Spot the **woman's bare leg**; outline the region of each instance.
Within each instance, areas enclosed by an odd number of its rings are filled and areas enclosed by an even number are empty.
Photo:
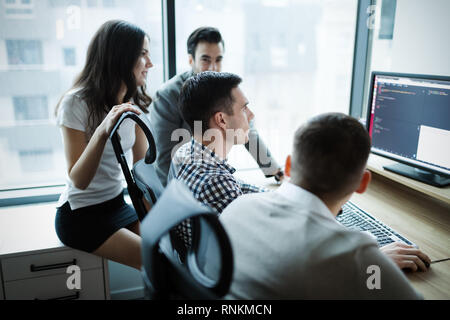
[[[139,236],[141,235],[140,232],[140,223],[141,222],[137,221],[131,224],[126,227],[127,229],[133,232],[137,235]]]
[[[110,237],[96,250],[92,253],[102,257],[134,268],[140,271],[142,262],[141,257],[141,237],[135,233],[125,228],[122,228],[115,233]]]

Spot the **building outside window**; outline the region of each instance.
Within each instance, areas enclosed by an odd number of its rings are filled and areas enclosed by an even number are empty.
[[[87,3],[88,7],[97,7],[98,5],[98,0],[87,0]]]
[[[40,40],[6,40],[7,53],[8,57],[8,64],[13,65],[39,65],[43,64],[42,44]]]
[[[16,121],[39,120],[49,120],[48,104],[47,97],[43,96],[32,96],[30,97],[13,97],[14,113],[15,119]]]
[[[6,17],[8,18],[17,19],[26,19],[33,18],[34,0],[3,0],[3,4],[5,8],[4,12]]]
[[[48,171],[52,170],[53,166],[53,151],[50,149],[44,149],[42,150],[27,150],[19,152],[20,166],[21,170],[26,173],[38,173],[42,171]]]
[[[84,66],[87,48],[94,34],[104,22],[114,19],[122,19],[138,25],[150,36],[150,54],[154,67],[150,71],[148,77],[148,92],[152,97],[163,82],[162,17],[161,1],[123,0],[108,1],[52,0],[0,0],[0,110],[2,114],[0,118],[0,190],[64,184],[64,178],[66,174],[66,164],[60,131],[56,125],[54,113],[55,107],[61,97],[71,86],[75,78]],[[3,19],[3,14],[19,8],[32,10],[32,16],[25,19]]]
[[[64,64],[67,66],[76,66],[76,49],[74,48],[65,48],[63,49],[64,59]]]
[[[221,71],[234,72],[243,78],[242,88],[250,102],[249,106],[255,115],[255,126],[272,153],[282,166],[291,150],[292,138],[296,129],[311,116],[330,111],[349,113],[356,18],[357,14],[357,0],[342,0],[338,1],[320,0],[315,1],[305,0],[249,0],[235,1],[231,0],[219,1],[185,0],[176,2],[177,73],[189,69],[186,47],[186,42],[190,33],[198,27],[206,25],[216,27],[220,30],[225,41],[225,53]],[[238,169],[257,167],[256,162],[240,147],[234,147],[230,155],[230,162]]]

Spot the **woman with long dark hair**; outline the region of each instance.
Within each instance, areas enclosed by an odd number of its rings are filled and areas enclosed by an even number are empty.
[[[60,198],[55,221],[55,227],[59,238],[65,245],[140,269],[141,265],[141,242],[138,219],[135,210],[124,202],[121,170],[108,137],[120,116],[125,112],[146,113],[152,99],[146,94],[146,79],[148,70],[153,66],[149,56],[149,37],[139,28],[124,21],[108,21],[101,26],[90,43],[85,66],[72,87],[62,98],[56,109],[57,122],[61,129],[68,170],[65,190]],[[133,163],[143,158],[148,147],[144,133],[133,121],[125,120],[119,130],[123,151],[132,150]]]

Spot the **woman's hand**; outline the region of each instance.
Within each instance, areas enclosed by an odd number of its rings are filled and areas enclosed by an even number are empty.
[[[68,170],[69,176],[75,187],[81,190],[86,190],[94,177],[97,170],[107,141],[111,132],[121,115],[125,112],[130,111],[139,115],[141,112],[130,104],[127,103],[119,105],[113,107],[102,122],[97,128],[87,144],[85,132],[75,130],[63,126],[62,130],[66,157],[68,164]]]
[[[102,122],[97,128],[98,132],[102,137],[107,139],[112,131],[112,130],[123,113],[130,111],[139,115],[142,113],[130,103],[125,103],[123,104],[114,106],[110,111]]]

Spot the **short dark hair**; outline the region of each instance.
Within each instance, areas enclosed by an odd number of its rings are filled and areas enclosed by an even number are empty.
[[[243,81],[239,76],[230,73],[206,71],[195,75],[188,79],[184,84],[182,88],[179,100],[179,106],[182,116],[189,125],[193,133],[194,127],[194,121],[202,121],[202,128],[203,132],[209,129],[209,121],[214,114],[221,111],[231,115],[233,114],[232,106],[234,101],[231,93],[232,89],[237,87]]]
[[[339,199],[354,191],[358,186],[370,152],[371,144],[370,137],[362,124],[350,116],[340,113],[328,113],[313,118],[295,132],[294,147],[292,158],[292,182],[299,185],[323,199],[326,198]]]
[[[205,41],[209,43],[222,43],[223,47],[225,47],[224,41],[218,29],[211,27],[200,27],[193,31],[189,37],[187,41],[187,48],[188,54],[191,54],[195,59],[195,53],[198,43],[202,41]]]

